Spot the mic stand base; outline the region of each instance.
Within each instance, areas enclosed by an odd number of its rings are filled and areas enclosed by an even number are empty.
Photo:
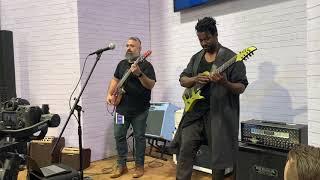
[[[79,153],[80,165],[80,169],[79,171],[80,175],[80,179],[83,180],[92,180],[92,178],[90,177],[84,177],[83,170],[83,151],[82,140],[82,136],[81,119],[81,115],[82,107],[78,105],[76,105],[75,108],[76,112],[77,110],[78,120],[78,128],[79,144]]]

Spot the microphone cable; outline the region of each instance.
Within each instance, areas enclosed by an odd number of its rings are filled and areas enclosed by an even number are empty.
[[[72,109],[71,105],[71,101],[72,97],[76,90],[80,82],[84,72],[84,68],[85,70],[87,60],[90,55],[86,55],[88,56],[85,58],[85,61],[82,69],[81,72],[79,79],[76,85],[69,98],[69,107],[70,111]],[[77,119],[75,120],[79,121],[76,115],[74,113],[73,116]],[[75,98],[74,99],[75,101]]]

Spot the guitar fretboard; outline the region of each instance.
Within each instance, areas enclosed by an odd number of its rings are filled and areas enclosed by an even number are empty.
[[[122,87],[124,83],[132,72],[130,71],[132,70],[128,69],[125,74],[122,78],[117,85],[116,89],[120,89],[120,87]]]
[[[237,55],[234,56],[218,68],[216,69],[212,69],[210,73],[210,75],[212,74],[224,72],[223,71],[226,69],[236,61],[236,59]],[[195,87],[198,91],[199,90],[207,84],[196,84]]]
[[[235,62],[237,56],[236,55],[230,59],[218,68],[215,70],[214,69],[214,73],[221,73],[222,72]]]
[[[128,69],[117,85],[116,90],[119,91],[120,91],[120,90],[123,86],[123,85],[131,73],[132,73],[130,69]],[[141,56],[136,60],[135,60],[133,64],[137,64],[141,61],[143,61],[146,57],[150,55],[151,54],[147,54],[149,55]]]

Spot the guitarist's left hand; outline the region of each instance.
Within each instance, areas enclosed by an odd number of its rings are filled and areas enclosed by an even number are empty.
[[[209,76],[210,80],[210,81],[223,85],[227,83],[229,81],[224,77],[226,76],[219,74],[221,73],[214,73],[216,74],[212,74]]]
[[[140,68],[137,64],[132,64],[130,69],[132,73],[136,76],[137,76],[142,73],[142,72]]]

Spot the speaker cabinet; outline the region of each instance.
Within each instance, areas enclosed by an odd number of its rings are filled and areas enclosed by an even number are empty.
[[[284,168],[286,163],[287,157],[287,153],[271,149],[252,146],[241,143],[240,142],[239,147],[237,165],[237,169],[236,174],[237,180],[283,180]]]
[[[212,171],[210,163],[210,151],[208,146],[206,145],[202,145],[197,152],[193,167],[193,169],[212,174]],[[175,129],[178,129],[178,127],[181,121],[183,114],[184,110],[182,109],[175,111]],[[178,156],[175,154],[173,154],[173,160],[177,165],[177,160]],[[174,133],[176,132],[175,130]],[[174,138],[174,135],[173,136]]]
[[[210,162],[210,150],[208,146],[206,145],[201,145],[198,151],[197,152],[193,167],[193,169],[208,173],[212,174],[212,168]],[[175,129],[178,129],[178,127],[181,121],[183,114],[184,110],[182,109],[175,111]],[[233,167],[231,167],[225,169],[225,176],[229,176],[233,171]],[[177,163],[177,158],[178,158],[176,154],[173,154],[173,160],[176,165]],[[175,133],[177,131],[173,132]],[[174,133],[173,136],[174,137]]]
[[[11,31],[1,30],[0,33],[0,102],[4,102],[12,98],[12,97],[16,97],[16,92],[15,75],[14,58],[13,39],[13,35]]]
[[[212,171],[210,163],[210,154],[209,147],[205,145],[202,145],[199,149],[196,155],[195,161],[194,162],[193,169],[197,170],[211,174],[212,174]],[[175,164],[177,164],[177,160],[178,156],[175,154],[173,154],[173,160]]]
[[[147,118],[146,136],[155,137],[159,138],[159,137],[169,141],[173,140],[172,139],[172,135],[175,129],[175,125],[174,114],[177,109],[178,111],[178,108],[172,104],[170,103],[163,102],[159,102],[157,103],[151,103],[150,109],[149,110],[149,114]]]
[[[200,167],[207,169],[211,172],[212,167],[211,169],[210,158],[210,151],[208,146],[206,145],[202,145],[199,149],[197,153],[196,158],[194,164],[194,166],[201,168]],[[195,169],[197,169],[196,167]]]
[[[62,149],[61,154],[61,163],[69,166],[77,170],[80,170],[80,153],[79,148],[73,147],[66,147]],[[89,167],[90,166],[91,156],[91,151],[92,150],[83,148],[82,152],[83,158],[83,169],[85,169]]]
[[[201,145],[198,151],[197,152],[193,167],[193,169],[207,173],[212,174],[212,167],[210,163],[210,151],[208,146],[206,145]],[[231,167],[225,169],[225,177],[232,175],[233,171],[233,167]],[[175,164],[177,164],[177,160],[178,156],[175,154],[173,154],[173,160]]]
[[[35,140],[31,141],[30,148],[30,154],[31,158],[35,160],[39,167],[42,167],[50,165],[53,163],[59,163],[60,159],[60,153],[61,149],[65,146],[65,139],[62,137],[57,145],[56,149],[55,150],[51,156],[51,153],[52,149],[58,138],[52,137],[45,137],[44,139],[40,140]]]

